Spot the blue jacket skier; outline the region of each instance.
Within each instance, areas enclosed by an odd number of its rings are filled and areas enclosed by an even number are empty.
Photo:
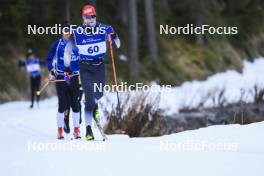
[[[100,23],[96,21],[96,11],[94,7],[89,5],[83,6],[82,13],[83,23],[79,27],[73,31],[76,47],[77,52],[79,57],[80,76],[85,97],[85,113],[86,135],[86,140],[93,140],[94,138],[91,126],[93,117],[98,123],[99,117],[98,105],[97,103],[99,99],[103,96],[103,92],[94,89],[94,84],[105,86],[105,71],[104,56],[106,55],[107,49],[108,36],[111,35],[114,47],[119,48],[120,46],[120,41],[117,35],[111,26]]]
[[[36,94],[39,90],[41,81],[41,74],[40,63],[41,65],[39,58],[35,56],[32,50],[30,48],[27,52],[26,59],[23,61],[19,61],[19,66],[21,67],[25,67],[27,71],[28,75],[30,79],[31,95],[31,103],[30,108],[32,108],[34,107],[35,97],[36,95],[37,104],[39,104],[39,96],[40,95]]]
[[[50,79],[56,81],[56,87],[58,98],[57,127],[58,125],[58,139],[64,139],[63,135],[64,117],[64,113],[70,106],[73,112],[72,115],[74,130],[74,138],[76,139],[80,138],[79,132],[80,123],[79,125],[80,118],[78,96],[79,98],[79,63],[78,56],[75,54],[74,49],[75,46],[74,41],[71,36],[70,31],[63,31],[65,32],[61,38],[57,41],[53,43],[47,56],[46,61],[46,65],[50,73]]]

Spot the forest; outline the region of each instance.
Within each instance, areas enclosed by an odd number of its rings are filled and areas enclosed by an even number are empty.
[[[215,73],[231,69],[241,71],[243,60],[252,60],[257,57],[263,55],[264,39],[263,31],[264,2],[260,0],[149,0],[114,0],[108,1],[100,0],[1,0],[0,11],[0,34],[1,38],[0,49],[0,102],[26,98],[27,92],[27,78],[25,70],[19,68],[17,63],[26,57],[26,52],[30,47],[43,62],[52,42],[58,39],[60,35],[27,35],[28,25],[47,26],[53,26],[57,24],[63,24],[66,20],[75,25],[81,24],[81,8],[87,4],[96,6],[98,21],[112,26],[120,37],[122,45],[120,49],[115,51],[117,63],[118,80],[131,83],[141,81],[147,83],[154,81],[158,84],[168,84],[175,86],[190,80],[202,80]],[[160,25],[179,26],[185,27],[188,23],[197,26],[205,25],[216,26],[237,27],[238,33],[233,35],[203,34],[192,34],[166,35],[160,34]],[[108,82],[112,82],[111,64],[107,64]],[[48,75],[46,69],[43,67],[44,75]]]

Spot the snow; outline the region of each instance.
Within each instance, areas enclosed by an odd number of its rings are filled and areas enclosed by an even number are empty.
[[[226,100],[224,104],[225,105],[232,103],[237,103],[240,99],[246,102],[252,102],[254,97],[253,95],[254,85],[261,89],[264,89],[264,58],[258,58],[253,61],[255,62],[244,61],[243,65],[243,69],[241,73],[233,70],[229,70],[225,72],[215,74],[209,77],[203,81],[196,81],[198,80],[184,82],[183,84],[177,87],[173,87],[168,90],[160,92],[144,92],[149,94],[150,100],[148,101],[157,101],[154,99],[160,95],[160,99],[159,108],[164,109],[168,116],[179,112],[179,110],[186,107],[191,108],[197,108],[201,102],[205,102],[204,103],[203,107],[210,107],[219,106],[217,98],[222,91],[225,90],[222,99]],[[107,92],[105,97],[103,97],[101,102],[106,109],[107,109],[109,112],[116,103],[116,94]],[[129,93],[131,97],[142,96],[143,91],[133,91],[129,92],[119,92],[121,100],[128,96]],[[129,105],[133,102],[128,102]],[[154,83],[150,83],[153,85]],[[215,99],[216,101],[212,100]]]
[[[264,122],[241,126],[239,125],[213,126],[196,130],[158,137],[144,138],[130,138],[125,135],[108,135],[109,140],[105,142],[100,141],[101,139],[99,132],[94,127],[96,141],[92,142],[83,140],[76,141],[70,139],[72,135],[67,135],[65,140],[61,141],[56,141],[56,120],[55,116],[57,108],[57,98],[52,98],[41,102],[40,107],[32,110],[28,108],[30,102],[13,102],[0,105],[0,136],[1,140],[0,151],[0,175],[17,175],[28,176],[39,175],[62,176],[75,175],[116,176],[123,175],[130,176],[141,175],[160,176],[164,175],[209,176],[229,176],[233,175],[246,176],[250,175],[259,176],[263,176],[264,150],[264,142],[263,138],[264,130]],[[200,145],[200,147],[186,148],[187,144]],[[214,146],[221,144],[228,146],[225,148],[214,148]],[[81,131],[83,137],[84,131],[83,123]],[[40,146],[34,148],[34,144]]]
[[[219,105],[213,102],[213,97],[217,97],[224,88],[225,92],[223,97],[226,101],[226,103],[237,103],[241,97],[244,102],[252,102],[253,100],[252,92],[254,88],[254,86],[258,86],[260,88],[264,88],[264,58],[258,58],[253,61],[255,62],[244,61],[244,66],[241,74],[237,71],[229,70],[225,72],[216,74],[207,78],[205,81],[198,81],[184,82],[181,86],[173,88],[168,92],[161,92],[161,101],[160,103],[161,107],[165,108],[169,107],[167,113],[170,114],[174,113],[178,113],[181,108],[185,107],[194,108],[198,106],[201,101],[202,103],[205,99],[204,107],[211,107]],[[241,95],[243,91],[244,95],[242,98]]]
[[[61,141],[56,140],[56,123],[57,97],[52,98],[42,101],[39,108],[29,109],[29,102],[13,102],[0,105],[0,136],[1,140],[0,151],[0,175],[52,175],[56,176],[79,175],[94,175],[99,176],[103,175],[112,176],[125,175],[129,176],[142,175],[158,176],[163,175],[211,176],[246,175],[263,176],[264,150],[264,122],[245,125],[214,126],[165,136],[148,138],[130,138],[125,135],[108,135],[109,141],[103,142],[98,130],[93,126],[96,141],[70,140],[72,135],[65,135],[65,140]],[[204,106],[209,107],[218,105],[213,100],[213,96],[218,96],[223,88],[225,90],[224,97],[228,103],[237,102],[241,97],[241,92],[244,92],[243,100],[247,102],[253,101],[252,90],[255,85],[262,88],[264,84],[264,58],[258,58],[252,63],[245,60],[242,74],[231,70],[214,75],[203,81],[184,82],[181,86],[173,88],[169,91],[160,93],[160,108],[165,109],[167,114],[178,113],[180,109],[186,106],[191,107],[197,107],[200,102],[206,99]],[[116,103],[116,93],[106,93],[100,104],[109,111]],[[154,101],[159,94],[151,92],[149,101]],[[142,92],[131,92],[132,98],[142,94]],[[125,98],[128,93],[120,93],[121,99]],[[82,123],[81,131],[83,136],[85,131]],[[126,107],[130,106],[134,102],[130,101]]]

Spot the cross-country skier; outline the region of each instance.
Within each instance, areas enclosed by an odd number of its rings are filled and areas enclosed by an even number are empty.
[[[32,108],[34,107],[35,97],[36,95],[37,106],[39,103],[39,95],[35,94],[39,91],[41,80],[41,75],[40,62],[39,58],[35,56],[32,50],[33,49],[28,49],[26,56],[26,59],[23,61],[19,61],[19,66],[22,67],[26,67],[26,69],[30,78],[31,96],[31,103],[30,108]]]
[[[50,78],[56,80],[56,87],[58,98],[58,106],[59,104],[57,115],[58,139],[63,139],[64,113],[68,107],[68,103],[72,109],[72,115],[74,130],[73,134],[75,139],[80,138],[79,131],[80,124],[79,123],[80,116],[79,111],[79,105],[78,101],[79,93],[79,78],[78,80],[79,73],[79,69],[78,58],[74,52],[74,47],[75,45],[69,30],[65,30],[62,37],[57,41],[53,43],[46,59],[46,65],[50,73]],[[57,64],[53,64],[53,59],[57,60],[54,62]]]
[[[96,11],[94,7],[89,5],[83,6],[82,13],[83,23],[75,30],[73,32],[78,53],[80,61],[80,75],[83,89],[85,96],[85,113],[86,135],[86,140],[93,140],[94,137],[91,126],[93,117],[98,123],[99,118],[99,114],[97,101],[103,96],[103,92],[101,92],[94,90],[94,84],[105,86],[105,70],[104,57],[107,51],[107,46],[108,36],[111,35],[111,38],[115,47],[118,48],[120,47],[120,41],[117,35],[111,26],[110,26],[97,22],[96,17]]]

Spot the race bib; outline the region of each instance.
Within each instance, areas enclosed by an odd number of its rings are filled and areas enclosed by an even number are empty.
[[[26,66],[27,70],[29,73],[37,71],[40,71],[40,67],[39,64],[30,64]]]
[[[107,50],[106,43],[105,41],[101,42],[91,44],[79,45],[77,45],[77,46],[79,50],[79,54],[84,55],[90,56],[94,56],[102,54],[105,54]]]

